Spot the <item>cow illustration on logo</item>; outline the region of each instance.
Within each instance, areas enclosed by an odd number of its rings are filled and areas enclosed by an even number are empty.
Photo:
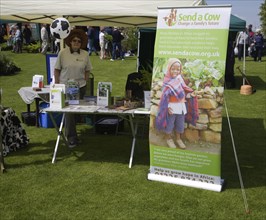
[[[172,7],[171,11],[168,16],[164,17],[163,18],[168,26],[172,26],[176,24],[176,18],[177,10],[173,8]]]

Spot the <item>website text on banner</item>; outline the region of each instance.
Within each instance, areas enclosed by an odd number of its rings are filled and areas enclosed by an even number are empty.
[[[222,186],[221,173],[221,141],[223,100],[225,67],[231,7],[227,6],[215,7],[205,7],[173,8],[166,8],[158,9],[157,29],[155,46],[151,96],[150,145],[150,171],[148,179],[205,189],[216,191],[221,191]]]

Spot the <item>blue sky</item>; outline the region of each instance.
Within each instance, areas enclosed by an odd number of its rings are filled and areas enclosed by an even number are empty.
[[[261,23],[258,14],[260,10],[259,9],[260,5],[266,0],[230,0],[232,1],[226,0],[206,0],[207,4],[210,5],[228,5],[228,4],[232,5],[232,14],[233,14],[245,20],[246,20],[247,24],[252,24],[253,26],[253,30],[255,30],[257,28],[259,28]]]

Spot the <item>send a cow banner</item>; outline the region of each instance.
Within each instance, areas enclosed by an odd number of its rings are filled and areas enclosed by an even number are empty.
[[[151,98],[150,143],[150,172],[147,179],[217,191],[221,191],[222,186],[221,173],[221,144],[222,116],[225,67],[231,7],[207,7],[171,8],[164,8],[158,9],[157,31],[155,45]]]

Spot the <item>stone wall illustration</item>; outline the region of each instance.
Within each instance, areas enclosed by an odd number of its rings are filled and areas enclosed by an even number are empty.
[[[203,141],[215,144],[221,144],[222,119],[222,112],[224,99],[223,97],[224,87],[215,87],[211,88],[207,86],[206,87],[194,92],[197,96],[198,100],[198,104],[199,118],[195,126],[185,123],[185,131],[182,138],[183,138],[190,142],[196,143],[200,141]],[[155,119],[158,111],[158,107],[160,99],[162,92],[162,80],[158,79],[153,79],[151,93],[151,104],[150,127],[151,131],[156,132],[155,125]]]

